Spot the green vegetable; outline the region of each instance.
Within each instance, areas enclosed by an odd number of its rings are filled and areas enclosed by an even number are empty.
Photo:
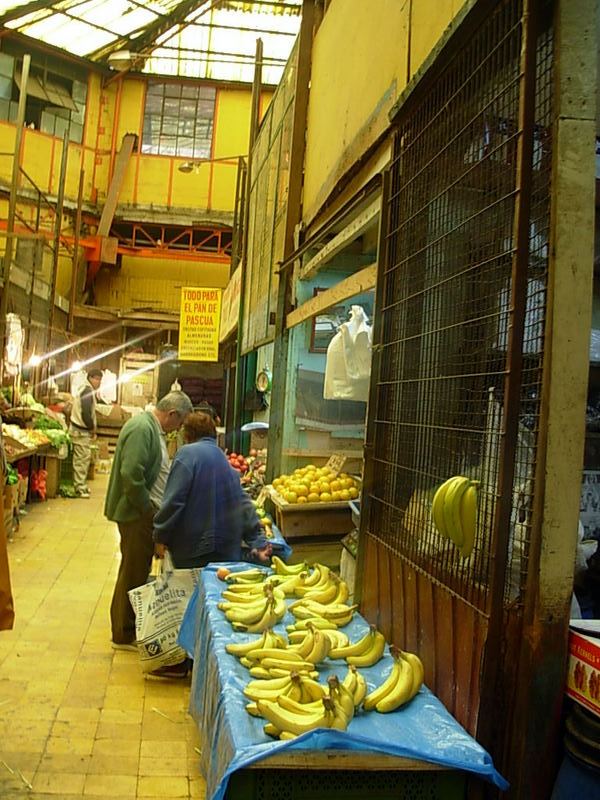
[[[63,429],[60,422],[45,415],[42,415],[35,421],[34,426],[35,429],[46,431],[52,429],[61,430],[62,432]]]

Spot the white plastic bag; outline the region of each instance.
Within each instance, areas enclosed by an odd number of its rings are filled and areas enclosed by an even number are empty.
[[[168,550],[160,562],[161,568],[154,581],[129,591],[128,595],[136,616],[136,637],[142,670],[145,673],[167,666],[177,664],[184,660],[187,654],[177,643],[179,629],[188,603],[198,579],[200,569],[174,569]]]

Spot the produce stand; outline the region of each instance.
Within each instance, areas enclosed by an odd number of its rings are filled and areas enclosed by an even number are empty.
[[[195,661],[190,700],[190,711],[198,727],[202,742],[201,766],[207,783],[207,800],[248,799],[286,796],[292,800],[358,798],[373,796],[373,782],[385,782],[387,794],[382,791],[376,797],[405,797],[456,798],[464,796],[465,772],[476,774],[505,789],[507,784],[496,771],[489,755],[450,715],[439,700],[423,686],[413,701],[402,709],[391,714],[357,713],[346,731],[316,729],[290,741],[273,740],[263,732],[264,720],[248,715],[242,691],[249,679],[247,670],[225,651],[225,645],[235,638],[247,642],[248,636],[233,633],[231,626],[216,606],[225,584],[216,577],[217,564],[212,564],[202,570],[198,585],[187,608],[178,641]],[[370,688],[378,684],[391,666],[391,656],[387,655],[376,665],[363,671]],[[363,635],[368,624],[357,615],[344,630],[353,641]],[[320,681],[346,668],[328,660],[319,666]],[[286,794],[272,794],[273,780],[286,787]],[[281,631],[293,619],[289,613],[275,629]],[[227,567],[246,569],[246,563]]]

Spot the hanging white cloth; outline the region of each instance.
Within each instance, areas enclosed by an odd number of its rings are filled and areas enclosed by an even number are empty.
[[[340,328],[329,344],[327,352],[324,385],[324,399],[340,399],[356,401],[368,401],[371,361],[372,329],[363,308],[359,306],[352,306],[350,312],[350,320],[342,324]]]

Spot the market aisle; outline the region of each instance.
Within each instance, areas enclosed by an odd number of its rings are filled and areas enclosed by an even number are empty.
[[[0,634],[0,796],[5,800],[24,797],[98,800],[144,798],[204,798],[204,782],[199,773],[198,740],[193,722],[187,714],[190,681],[144,680],[135,653],[112,651],[110,644],[109,607],[118,561],[118,534],[115,525],[103,518],[102,511],[107,478],[101,475],[91,483],[91,500],[55,500],[28,506],[29,511],[9,548],[16,609],[15,630]]]

